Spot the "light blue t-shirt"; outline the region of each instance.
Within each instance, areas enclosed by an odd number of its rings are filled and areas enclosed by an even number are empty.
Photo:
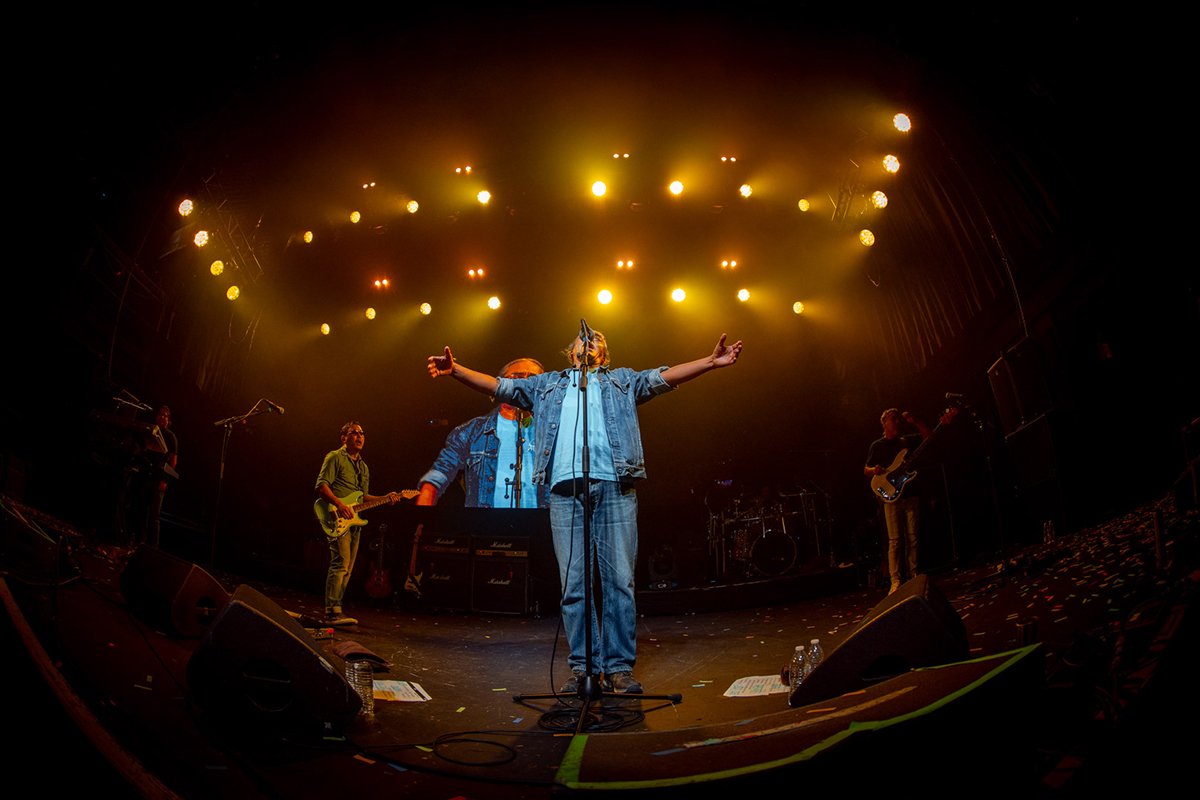
[[[493,496],[492,508],[514,508],[515,488],[509,483],[514,477],[516,459],[517,421],[506,419],[502,414],[496,416],[496,434],[499,440],[496,469],[496,479]],[[522,471],[521,508],[538,508],[538,496],[536,488],[532,482],[535,458],[531,425],[525,429],[524,451],[522,463]]]
[[[572,373],[572,386],[567,389],[563,400],[560,424],[553,455],[550,486],[554,487],[561,482],[583,477],[582,461],[583,423],[579,405],[578,373]],[[590,448],[590,479],[616,481],[612,451],[607,432],[600,387],[593,369],[587,388],[588,416],[588,436]]]

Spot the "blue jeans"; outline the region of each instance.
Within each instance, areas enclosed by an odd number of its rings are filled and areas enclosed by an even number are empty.
[[[350,530],[340,538],[329,542],[330,554],[330,563],[325,590],[325,610],[327,614],[334,610],[341,611],[344,594],[352,572],[358,551],[361,526],[351,526]]]
[[[593,512],[590,530],[593,548],[599,564],[599,577],[602,594],[602,625],[598,625],[594,607],[590,619],[593,665],[598,672],[611,674],[632,671],[636,660],[636,621],[634,576],[637,548],[637,500],[635,491],[629,485],[611,481],[593,481],[586,498]],[[553,542],[560,569],[560,580],[563,588],[562,613],[564,627],[570,648],[569,665],[572,670],[584,670],[586,665],[586,632],[584,616],[584,569],[592,561],[584,557],[583,534],[584,495],[582,491],[571,497],[552,492],[549,496]]]

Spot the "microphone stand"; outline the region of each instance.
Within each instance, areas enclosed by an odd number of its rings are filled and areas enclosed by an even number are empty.
[[[213,568],[215,564],[215,550],[221,493],[225,469],[227,449],[234,425],[239,422],[244,422],[254,416],[275,411],[275,406],[268,401],[259,399],[248,413],[214,421],[213,425],[224,428],[221,450],[217,490],[214,505],[212,526],[210,542],[210,559],[207,567]],[[260,408],[265,402],[267,403],[266,408]]]

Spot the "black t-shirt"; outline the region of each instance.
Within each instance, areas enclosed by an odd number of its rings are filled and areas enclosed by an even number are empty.
[[[919,434],[914,436],[898,436],[891,439],[882,437],[871,444],[866,465],[870,467],[881,465],[890,467],[901,450],[908,450],[908,456],[920,445],[922,438]],[[918,493],[915,478],[904,484],[903,497],[916,497]]]

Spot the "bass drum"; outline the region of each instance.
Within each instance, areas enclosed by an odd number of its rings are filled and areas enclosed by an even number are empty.
[[[791,536],[779,530],[767,529],[751,545],[748,559],[756,571],[767,578],[784,574],[795,565],[797,554],[797,545]]]

